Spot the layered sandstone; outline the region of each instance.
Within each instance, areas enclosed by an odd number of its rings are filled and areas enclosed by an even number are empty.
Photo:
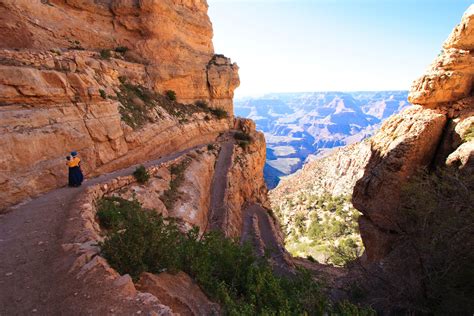
[[[247,145],[235,145],[232,157],[232,164],[229,170],[227,187],[225,199],[228,210],[228,215],[226,221],[226,235],[230,237],[237,237],[241,236],[243,224],[243,211],[247,203],[256,203],[264,206],[269,207],[266,185],[263,176],[263,170],[266,158],[266,152],[265,139],[263,133],[256,131],[254,122],[248,119],[239,119],[235,122],[235,127],[250,136],[251,140]]]
[[[318,195],[329,194],[333,196],[343,196],[350,195],[357,180],[361,178],[370,155],[370,141],[366,140],[362,142],[340,148],[335,149],[322,158],[311,161],[304,165],[302,169],[293,175],[283,178],[277,187],[269,192],[272,200],[277,201],[290,196],[297,196],[299,192],[311,192]]]
[[[70,48],[97,51],[103,49],[114,49],[120,46],[130,48],[126,55],[127,59],[145,64],[153,86],[157,91],[174,90],[182,102],[189,102],[202,99],[223,107],[231,113],[233,91],[239,84],[236,72],[237,66],[228,59],[220,59],[219,76],[216,78],[214,51],[212,41],[212,25],[207,14],[208,7],[205,0],[127,1],[119,0],[87,1],[65,0],[36,1],[22,0],[7,0],[0,3],[0,48],[36,49],[48,51],[52,49],[66,49]]]
[[[397,223],[404,217],[398,210],[401,189],[414,174],[424,168],[430,170],[447,165],[456,167],[467,173],[474,172],[474,143],[472,135],[474,128],[474,99],[472,95],[472,88],[474,79],[473,40],[474,6],[471,6],[444,45],[444,49],[424,75],[414,82],[408,99],[414,105],[387,120],[376,135],[365,141],[333,151],[328,156],[308,163],[300,172],[281,181],[278,187],[270,192],[273,204],[278,205],[286,200],[297,201],[300,195],[310,192],[320,194],[328,193],[333,196],[351,194],[353,205],[364,214],[358,219],[368,261],[378,262],[396,248],[399,234]]]
[[[143,184],[135,182],[122,187],[116,188],[111,195],[117,196],[129,200],[136,199],[145,209],[149,209],[166,217],[172,217],[179,220],[183,228],[187,230],[193,227],[198,227],[202,233],[206,228],[208,220],[208,216],[210,197],[211,182],[217,154],[216,150],[207,151],[206,147],[202,147],[174,161],[171,165],[165,164],[152,170],[152,176],[149,181]],[[176,175],[172,175],[171,168],[182,163],[185,167],[183,171],[183,180],[177,189],[177,199],[172,204],[170,208],[166,206],[163,196],[166,190],[170,190],[170,183]]]
[[[170,308],[172,312],[183,316],[188,315],[217,315],[221,314],[219,305],[210,301],[202,291],[195,281],[190,278],[186,273],[180,272],[174,275],[169,273],[164,272],[157,275],[146,273],[142,274],[138,283],[138,288],[142,291],[150,293],[157,297],[160,303]]]
[[[207,5],[204,0],[184,1],[171,0],[165,1],[76,1],[71,0],[31,1],[21,0],[0,2],[0,73],[0,130],[2,134],[0,150],[0,209],[42,192],[64,185],[67,171],[64,165],[64,157],[72,150],[79,151],[87,178],[196,145],[210,143],[217,135],[231,128],[231,119],[217,119],[208,114],[193,110],[171,110],[158,106],[151,109],[138,98],[123,100],[120,95],[127,87],[124,82],[140,89],[159,92],[174,90],[181,104],[205,99],[212,107],[221,107],[231,115],[233,91],[239,83],[237,66],[221,55],[214,56],[212,41],[212,26],[207,15]],[[133,111],[146,112],[145,124],[133,127],[124,117],[124,102],[132,104]],[[129,48],[127,52],[112,52],[120,46]],[[110,51],[110,57],[99,52]]]
[[[353,205],[365,215],[360,218],[360,229],[369,261],[377,261],[383,259],[388,253],[397,247],[398,224],[403,215],[398,213],[400,191],[405,183],[422,168],[430,170],[447,165],[454,166],[465,172],[473,172],[474,149],[473,140],[466,136],[473,128],[474,102],[472,95],[472,89],[474,78],[474,63],[472,57],[472,43],[474,39],[473,26],[474,6],[471,6],[463,17],[461,24],[457,26],[444,45],[444,49],[424,75],[414,82],[409,97],[414,106],[388,120],[371,140],[371,153],[363,175],[356,183],[353,194]]]

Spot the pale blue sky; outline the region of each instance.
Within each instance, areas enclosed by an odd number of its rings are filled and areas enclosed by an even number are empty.
[[[280,1],[264,0],[255,1],[243,0],[209,0],[209,13],[214,29],[214,44],[216,53],[223,53],[240,65],[241,86],[236,92],[237,96],[257,95],[272,92],[291,92],[336,90],[343,91],[366,90],[408,90],[412,81],[422,74],[439,52],[443,43],[472,1],[458,0],[307,0]]]

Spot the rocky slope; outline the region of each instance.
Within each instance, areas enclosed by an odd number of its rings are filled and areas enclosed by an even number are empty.
[[[220,313],[220,306],[209,301],[194,280],[184,274],[144,274],[139,282],[117,272],[99,254],[98,244],[105,239],[96,213],[101,197],[117,197],[138,201],[147,209],[177,221],[183,233],[197,226],[202,234],[211,229],[212,199],[216,187],[223,185],[221,217],[226,219],[225,225],[219,228],[226,236],[239,237],[242,233],[244,209],[248,203],[267,203],[263,171],[265,156],[265,140],[250,121],[233,119],[233,91],[239,85],[238,66],[222,55],[213,54],[212,26],[207,15],[206,0],[129,1],[113,0],[95,1],[53,0],[48,1],[1,1],[0,6],[0,155],[0,210],[8,212],[0,217],[2,248],[1,280],[3,286],[0,313],[87,314],[131,314],[143,312],[156,315]],[[78,151],[87,180],[80,189],[62,188],[67,180],[65,157],[72,150]],[[145,164],[153,177],[145,184],[139,184],[131,174],[135,164]],[[227,169],[221,171],[218,163],[227,144],[230,149]],[[232,136],[238,131],[250,139],[240,145]],[[33,237],[29,231],[42,232]],[[20,292],[19,284],[27,286]]]
[[[71,150],[79,151],[83,159],[83,167],[87,176],[93,176],[178,150],[191,143],[197,144],[208,141],[232,126],[231,120],[219,119],[192,106],[186,107],[179,104],[203,100],[215,108],[222,108],[231,116],[233,91],[239,83],[237,66],[221,55],[214,55],[212,43],[212,28],[207,13],[206,1],[172,1],[152,2],[102,1],[90,2],[69,1],[3,1],[0,5],[0,77],[0,128],[2,132],[0,165],[1,209],[37,194],[65,184],[64,156]],[[168,90],[175,90],[179,103],[167,101],[159,95]]]
[[[460,23],[443,45],[443,50],[423,76],[414,82],[408,100],[416,105],[386,121],[380,131],[371,140],[371,153],[362,178],[358,180],[354,188],[353,200],[354,206],[364,214],[360,219],[362,237],[366,246],[369,260],[380,260],[396,246],[395,238],[397,233],[396,221],[401,215],[398,210],[400,191],[404,183],[421,168],[433,168],[445,165],[453,165],[467,173],[473,172],[474,142],[466,138],[466,134],[473,128],[474,116],[474,104],[472,96],[472,90],[474,67],[472,52],[473,47],[469,43],[472,39],[474,7],[470,6]]]
[[[287,235],[285,241],[292,253],[301,256],[311,255],[320,260],[326,260],[334,264],[346,264],[346,269],[330,273],[334,286],[385,314],[431,313],[436,314],[468,314],[472,312],[472,256],[473,232],[471,223],[474,162],[474,144],[473,49],[474,6],[471,6],[443,46],[443,50],[423,76],[413,83],[408,99],[413,105],[386,120],[376,134],[367,140],[336,150],[325,157],[308,163],[300,172],[283,180],[276,189],[270,191],[270,199]],[[336,203],[346,194],[352,197],[352,204],[362,215],[356,217],[348,205]],[[361,236],[365,251],[361,257],[357,241]],[[294,262],[313,268],[308,260],[301,259]],[[358,227],[353,226],[358,218]]]
[[[92,2],[72,0],[51,0],[47,1],[7,0],[0,5],[1,27],[0,48],[34,49],[48,51],[52,49],[72,48],[89,50],[112,49],[122,46],[130,49],[126,53],[127,59],[133,60],[145,65],[151,78],[150,85],[158,91],[173,89],[184,103],[200,99],[209,100],[230,111],[232,102],[233,90],[238,84],[238,67],[229,63],[228,59],[214,55],[212,40],[212,25],[207,14],[208,7],[205,0],[193,0],[139,1],[105,0]]]
[[[392,115],[399,112],[408,106],[406,91],[380,91],[378,92],[327,92],[272,94],[259,98],[240,100],[236,102],[236,114],[253,119],[257,124],[257,128],[265,133],[268,145],[267,154],[267,164],[265,168],[265,177],[270,188],[276,187],[281,177],[292,173],[299,169],[305,162],[324,153],[333,148],[348,145],[360,141],[376,132],[380,127],[380,123]]]
[[[467,135],[472,132],[474,119],[474,104],[472,95],[473,63],[470,43],[473,11],[473,6],[465,14],[461,23],[453,32],[444,44],[444,49],[429,68],[424,76],[414,82],[408,98],[414,105],[388,119],[374,136],[367,140],[335,151],[326,157],[310,162],[298,173],[284,180],[270,193],[275,206],[289,196],[297,196],[299,192],[309,191],[319,194],[326,193],[337,196],[349,194],[353,196],[354,206],[364,214],[360,219],[360,228],[369,260],[374,261],[381,259],[393,249],[397,228],[395,223],[400,216],[397,212],[400,190],[404,183],[423,167],[431,169],[445,165],[453,165],[466,172],[472,172],[474,143]]]

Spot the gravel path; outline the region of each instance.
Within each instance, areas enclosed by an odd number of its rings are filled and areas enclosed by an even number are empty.
[[[71,215],[75,200],[87,187],[121,176],[129,175],[135,170],[136,165],[86,181],[78,188],[72,188],[66,187],[57,189],[24,203],[11,208],[8,213],[0,215],[0,315],[71,315],[75,315],[124,314],[137,311],[139,307],[138,302],[117,302],[105,289],[97,288],[84,288],[84,284],[69,276],[67,272],[74,258],[65,257],[65,253],[61,248],[61,244],[65,242],[64,237],[65,228]],[[171,155],[144,163],[146,167],[160,164],[178,157],[202,146],[199,145]],[[121,310],[114,309],[114,305],[121,303]]]
[[[243,228],[241,237],[242,241],[259,242],[263,248],[263,253],[268,253],[270,258],[274,263],[274,268],[278,273],[287,275],[292,274],[292,269],[288,262],[284,259],[288,255],[284,247],[280,242],[271,222],[272,220],[267,210],[258,204],[249,204],[244,212]],[[261,247],[254,245],[257,249]]]
[[[225,195],[227,187],[229,169],[232,163],[232,156],[234,144],[234,139],[228,140],[222,144],[218,159],[216,165],[211,188],[211,197],[208,227],[211,230],[220,230],[225,231],[224,227],[227,221],[227,208],[225,204]]]

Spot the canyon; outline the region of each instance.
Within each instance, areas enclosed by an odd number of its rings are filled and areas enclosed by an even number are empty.
[[[353,144],[373,135],[380,127],[382,122],[392,115],[397,113],[409,106],[407,99],[408,91],[381,91],[373,92],[319,92],[297,93],[278,93],[270,94],[257,98],[247,98],[235,101],[235,113],[240,116],[249,118],[255,121],[257,125],[257,129],[263,132],[267,141],[267,162],[264,173],[267,184],[271,190],[277,185],[281,178],[293,173],[301,168],[306,162],[326,154],[332,149]]]
[[[472,213],[474,150],[472,134],[474,127],[474,104],[472,94],[473,72],[472,49],[473,5],[464,14],[461,22],[445,42],[442,50],[423,76],[414,81],[407,99],[413,105],[387,119],[373,136],[363,141],[335,150],[324,157],[309,162],[297,173],[283,179],[275,190],[270,191],[271,206],[278,211],[280,220],[287,234],[300,230],[309,230],[314,221],[315,209],[319,217],[326,216],[317,201],[327,206],[331,198],[351,197],[351,204],[362,214],[358,219],[358,227],[365,250],[358,261],[360,266],[351,269],[367,275],[361,283],[372,284],[372,290],[365,288],[382,305],[395,307],[398,303],[401,311],[416,303],[396,291],[408,291],[410,297],[429,297],[426,283],[417,278],[430,264],[431,257],[445,253],[449,245],[434,249],[429,247],[429,241],[414,247],[415,237],[407,231],[413,229],[428,234],[421,223],[409,223],[418,209],[428,213],[417,213],[425,222],[426,227],[434,227],[436,221],[446,220]],[[459,180],[453,186],[460,189],[458,197],[452,196],[449,206],[443,206],[447,214],[443,215],[435,212],[445,199],[428,192],[436,187],[439,195],[449,188],[450,177]],[[472,258],[472,252],[466,247],[464,251],[449,259],[451,263],[458,257]],[[442,314],[454,310],[455,303],[446,303]],[[472,245],[472,239],[466,237],[463,241],[468,245]],[[464,302],[466,311],[472,308],[472,304]],[[415,190],[421,174],[423,180]],[[287,242],[298,246],[290,237]],[[447,285],[438,291],[449,291]],[[429,211],[437,217],[429,219]],[[439,235],[445,233],[437,226]],[[466,231],[473,233],[471,228],[465,227]],[[434,203],[424,207],[421,203]],[[431,234],[426,238],[437,238]],[[437,278],[431,274],[426,278]],[[378,277],[380,282],[373,282]],[[472,269],[464,265],[464,269]],[[312,253],[305,249],[306,254]]]
[[[327,142],[351,143],[350,138],[365,138],[374,124],[401,109],[382,124],[380,130],[370,138],[339,149],[328,156],[309,162],[297,175],[284,180],[269,196],[263,173],[267,152],[265,137],[253,120],[234,117],[233,94],[239,83],[238,66],[228,58],[214,53],[206,0],[127,1],[121,0],[80,1],[76,0],[18,1],[8,0],[0,3],[0,168],[0,257],[0,314],[101,314],[193,315],[226,313],[230,298],[207,293],[204,281],[191,273],[133,265],[131,271],[121,273],[120,256],[131,262],[136,258],[110,246],[126,242],[153,243],[152,233],[143,238],[143,226],[107,227],[105,204],[117,217],[140,207],[138,218],[128,217],[130,226],[146,216],[145,225],[166,222],[199,246],[217,233],[226,237],[219,246],[247,244],[256,264],[230,263],[231,275],[241,275],[233,266],[249,268],[264,267],[260,259],[270,264],[259,277],[294,285],[288,293],[308,293],[296,287],[300,267],[307,269],[310,281],[325,282],[306,289],[312,298],[324,293],[331,302],[308,311],[317,314],[340,308],[339,302],[354,312],[366,305],[382,312],[427,311],[413,302],[424,289],[417,254],[404,244],[399,224],[407,219],[400,211],[404,187],[422,167],[433,173],[436,167],[449,166],[468,176],[473,174],[473,36],[474,5],[470,7],[446,42],[441,53],[424,76],[414,82],[408,97],[410,105],[397,99],[404,92],[395,92],[364,108],[351,106],[353,95],[317,95],[316,100],[332,99],[314,117],[341,115],[341,134]],[[308,259],[292,257],[284,247],[285,232],[272,208],[285,198],[292,200],[303,190],[335,196],[352,195],[352,204],[362,215],[357,219],[365,253],[350,266],[337,268]],[[87,180],[80,188],[67,187],[65,157],[72,150],[78,151]],[[408,298],[391,294],[404,292],[402,273],[414,277]],[[284,104],[275,111],[262,107],[274,119],[287,114]],[[361,123],[354,126],[344,124],[344,117],[358,115]],[[354,299],[354,285],[365,287],[365,298]],[[248,103],[234,111],[257,111],[261,106]],[[358,101],[380,98],[360,93]],[[334,122],[324,121],[321,128],[329,130]],[[309,108],[315,105],[313,96],[307,98]],[[143,179],[136,175],[140,169],[147,176]],[[299,138],[296,126],[290,137]]]

